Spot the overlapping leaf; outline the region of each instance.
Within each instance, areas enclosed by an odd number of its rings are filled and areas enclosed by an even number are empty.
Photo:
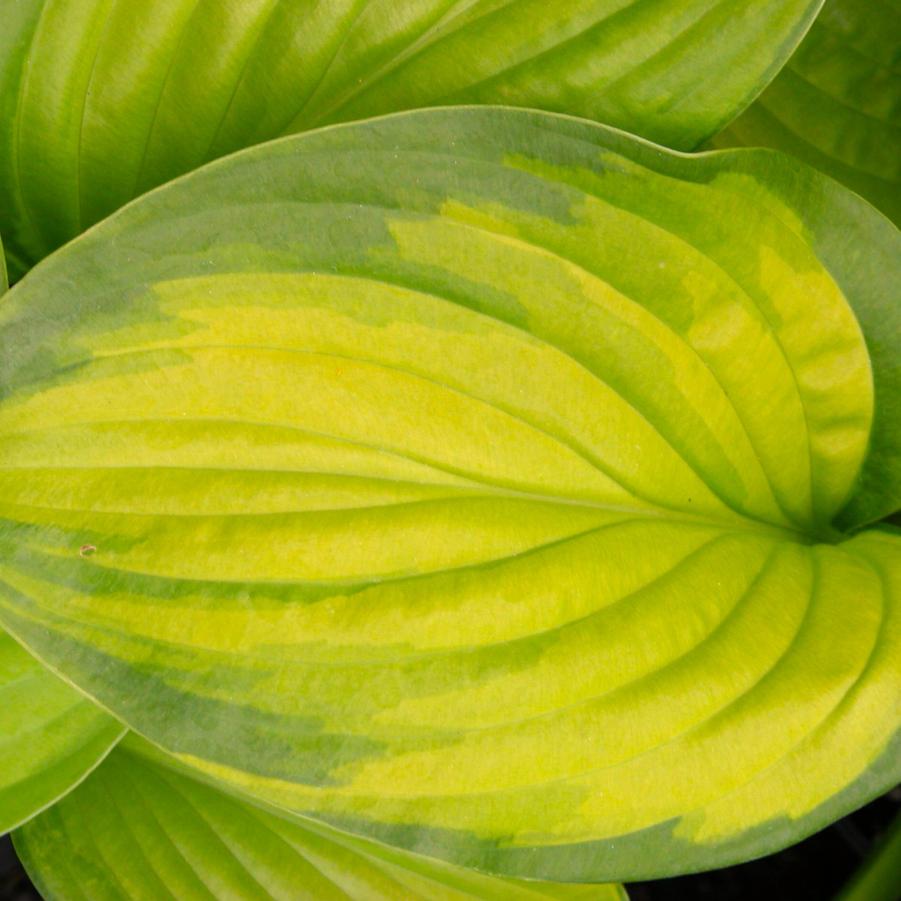
[[[117,722],[47,670],[5,633],[0,632],[0,834],[7,832],[45,808],[67,792],[99,763],[120,738],[124,730]]]
[[[237,800],[167,768],[158,755],[153,760],[138,755],[141,745],[129,738],[129,750],[119,749],[73,794],[15,834],[16,848],[44,897],[56,901],[136,901],[242,899],[309,901],[537,901],[576,899],[587,901],[620,901],[626,896],[619,887],[546,884],[495,878],[415,856],[336,832],[313,822],[296,823]]]
[[[462,103],[506,103],[588,116],[677,147],[690,148],[711,135],[752,99],[786,61],[823,0],[443,0],[331,0],[245,0],[241,3],[188,0],[76,0],[19,0],[5,8],[0,49],[0,190],[8,201],[0,217],[0,230],[9,238],[15,274],[137,194],[224,153],[281,135],[325,124],[416,107]]]
[[[0,295],[3,295],[8,289],[9,285],[5,254],[3,250],[3,245],[1,240],[0,243]]]
[[[895,0],[829,0],[797,52],[760,98],[713,142],[717,147],[765,145],[789,152],[850,186],[897,222],[901,224],[901,8]]]
[[[798,163],[765,151],[685,158],[585,122],[506,109],[419,112],[287,139],[213,165],[135,204],[49,260],[12,291],[0,313],[4,344],[0,414],[0,620],[132,727],[197,769],[279,806],[434,856],[500,873],[583,881],[634,878],[717,865],[789,843],[881,791],[898,778],[901,543],[885,528],[845,539],[830,522],[871,484],[897,494],[897,445],[871,454],[874,398],[867,346],[848,302],[878,295],[871,272],[895,284],[899,235],[862,201]]]
[[[895,2],[870,3],[864,0],[829,0],[796,54],[758,101],[712,142],[717,147],[760,145],[782,149],[818,168],[857,191],[894,220],[901,221],[901,11]],[[882,403],[878,404],[871,457],[882,461],[880,469],[895,468],[892,484],[898,484],[901,461],[896,449],[901,440],[901,314],[894,285],[882,278],[877,264],[869,281],[880,289],[877,296],[851,298],[866,335]],[[842,518],[849,526],[881,518],[901,508],[901,496],[869,472],[864,474],[864,485]],[[855,233],[845,240],[857,240],[863,237]]]

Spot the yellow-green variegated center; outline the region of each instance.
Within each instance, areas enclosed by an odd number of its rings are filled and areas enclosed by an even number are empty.
[[[771,157],[677,158],[590,126],[521,112],[466,110],[417,114],[278,143],[211,168],[138,204],[37,270],[2,305],[0,325],[10,344],[0,414],[0,619],[15,634],[133,728],[195,767],[279,806],[489,870],[574,879],[629,876],[702,865],[823,821],[831,797],[885,778],[885,754],[898,725],[899,547],[896,535],[873,531],[845,541],[829,527],[864,465],[873,413],[870,362],[860,329],[835,279],[817,254],[803,214],[773,189],[795,170]]]

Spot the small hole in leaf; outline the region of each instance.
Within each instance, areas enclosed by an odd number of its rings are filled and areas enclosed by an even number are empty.
[[[97,549],[96,546],[89,544],[85,544],[80,547],[79,553],[81,557],[86,557],[90,556],[95,553]]]

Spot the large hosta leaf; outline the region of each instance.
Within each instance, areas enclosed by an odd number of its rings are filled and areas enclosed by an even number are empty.
[[[619,901],[626,896],[620,887],[532,883],[491,877],[360,840],[312,822],[296,823],[242,802],[135,753],[141,747],[132,741],[130,750],[118,749],[76,792],[14,834],[16,848],[44,897],[56,901],[134,901],[244,899],[299,901],[531,901],[575,899],[586,901]]]
[[[848,541],[829,523],[861,489],[860,469],[898,496],[884,455],[870,464],[873,393],[866,345],[845,296],[867,296],[873,277],[897,284],[898,233],[863,201],[791,159],[766,151],[682,157],[582,121],[512,110],[478,108],[414,113],[283,140],[213,165],[140,201],[44,263],[10,292],[0,311],[5,399],[0,406],[0,616],[10,630],[138,731],[190,764],[272,803],[439,857],[501,873],[589,881],[667,873],[718,864],[793,841],[887,787],[898,774],[901,543],[895,533],[874,530]]]
[[[689,148],[711,135],[748,103],[784,63],[804,33],[823,0],[479,0],[244,0],[240,3],[198,0],[20,0],[5,7],[0,44],[0,194],[9,200],[0,216],[0,231],[9,233],[17,272],[137,194],[224,153],[286,133],[402,109],[456,103],[499,103],[548,109],[595,118],[674,146]]]
[[[5,833],[42,810],[68,791],[98,764],[120,738],[123,730],[118,723],[46,669],[8,635],[0,631],[0,834]]]
[[[814,165],[853,188],[890,216],[897,223],[901,223],[901,6],[894,0],[829,0],[799,49],[761,97],[713,142],[718,146],[763,145],[782,149]]]

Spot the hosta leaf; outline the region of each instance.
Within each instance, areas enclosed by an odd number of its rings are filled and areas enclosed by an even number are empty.
[[[897,223],[901,223],[901,8],[896,0],[829,0],[791,61],[755,103],[714,141],[715,146],[761,145],[775,147],[795,155],[850,186],[881,209]]]
[[[245,0],[241,4],[208,0],[162,0],[137,4],[130,0],[21,0],[5,10],[0,48],[0,188],[11,200],[0,221],[21,264],[31,263],[139,193],[222,154],[287,133],[413,107],[466,103],[497,103],[549,109],[593,118],[683,149],[698,145],[742,109],[782,66],[806,30],[823,0],[450,0],[332,0]]]
[[[473,108],[408,114],[284,140],[213,165],[138,202],[53,257],[12,290],[1,310],[5,399],[0,406],[0,617],[14,633],[136,730],[197,768],[277,805],[433,855],[499,873],[583,881],[620,880],[715,865],[789,843],[884,789],[900,774],[891,743],[899,722],[899,538],[883,530],[846,540],[829,523],[856,490],[874,419],[866,343],[843,294],[866,293],[874,266],[889,284],[897,283],[899,234],[864,202],[793,160],[767,151],[683,157],[585,122],[514,110]]]
[[[7,634],[0,632],[0,834],[7,832],[54,802],[85,777],[105,756],[121,736],[123,729],[118,723],[46,669]]]
[[[130,750],[117,749],[91,777],[66,799],[19,830],[14,837],[17,851],[44,897],[56,901],[136,901],[238,899],[301,901],[528,901],[575,899],[586,901],[620,901],[626,897],[621,887],[533,883],[487,876],[357,839],[312,822],[297,823],[240,801]]]
[[[896,2],[868,2],[864,0],[829,0],[796,54],[758,101],[712,142],[714,146],[763,145],[787,151],[848,185],[896,221],[901,223],[901,9]],[[877,410],[870,464],[863,476],[863,486],[841,518],[848,527],[882,518],[901,507],[901,457],[896,450],[901,440],[901,312],[895,287],[880,276],[876,267],[870,280],[872,291],[851,298],[866,335],[872,358],[877,391],[882,398]]]

